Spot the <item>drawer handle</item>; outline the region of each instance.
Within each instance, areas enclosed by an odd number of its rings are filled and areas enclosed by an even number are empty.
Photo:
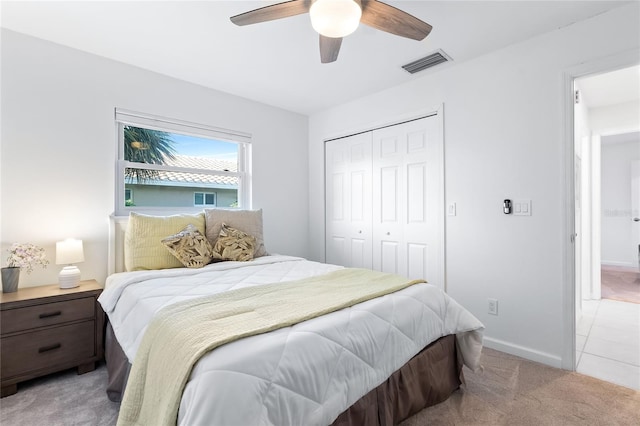
[[[60,311],[54,311],[56,312],[44,313],[39,315],[39,318],[42,319],[61,315],[62,312]]]
[[[61,346],[60,342],[55,344],[39,348],[37,352],[42,353],[60,348]]]

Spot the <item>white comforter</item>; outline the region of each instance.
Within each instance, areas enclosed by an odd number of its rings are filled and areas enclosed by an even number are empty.
[[[398,292],[289,327],[240,340],[215,349],[197,363],[185,388],[179,412],[178,423],[182,425],[280,425],[287,424],[322,425],[329,424],[350,405],[381,383],[427,345],[443,336],[455,333],[466,364],[474,370],[478,370],[483,326],[477,319],[436,287],[428,284],[418,284]],[[134,362],[136,351],[148,324],[159,309],[179,301],[239,288],[276,282],[290,281],[330,272],[341,267],[285,256],[265,256],[250,262],[227,262],[210,265],[201,269],[179,269],[111,274],[99,301],[108,315],[116,336],[130,362]]]

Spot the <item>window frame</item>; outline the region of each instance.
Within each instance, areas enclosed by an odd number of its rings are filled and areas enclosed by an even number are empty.
[[[216,207],[217,205],[217,194],[216,192],[194,191],[194,207]],[[196,194],[202,194],[203,198],[203,204],[200,205],[196,204],[195,199]],[[213,204],[207,204],[206,201],[206,196],[208,195],[212,195],[213,197]]]
[[[252,188],[251,177],[251,134],[194,123],[115,108],[115,117],[117,148],[115,201],[114,216],[128,216],[130,212],[157,214],[168,214],[180,212],[191,212],[200,211],[204,208],[213,206],[190,206],[177,207],[125,206],[125,169],[134,168],[163,171],[179,172],[238,177],[238,208],[251,209],[251,192]],[[124,156],[124,126],[131,126],[215,140],[238,144],[238,172],[233,172],[205,169],[178,167],[125,161]]]

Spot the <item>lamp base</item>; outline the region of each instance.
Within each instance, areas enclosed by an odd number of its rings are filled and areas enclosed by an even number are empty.
[[[59,285],[61,289],[68,289],[78,287],[81,275],[80,270],[75,266],[65,266],[61,271],[59,275]]]

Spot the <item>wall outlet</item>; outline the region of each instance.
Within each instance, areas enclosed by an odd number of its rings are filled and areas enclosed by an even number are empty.
[[[488,313],[494,315],[498,315],[498,300],[493,298],[488,298]]]

